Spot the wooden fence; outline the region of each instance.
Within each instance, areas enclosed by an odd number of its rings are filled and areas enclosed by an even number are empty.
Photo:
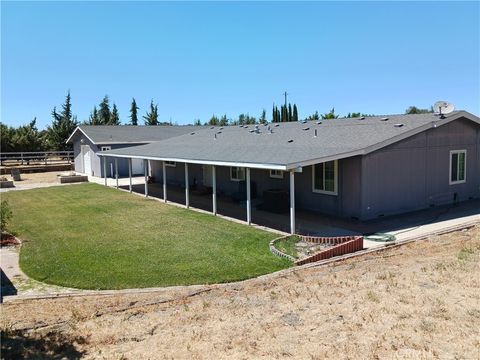
[[[69,164],[73,163],[74,155],[73,151],[39,151],[37,152],[5,152],[0,154],[0,162],[2,166],[32,165],[65,164]]]

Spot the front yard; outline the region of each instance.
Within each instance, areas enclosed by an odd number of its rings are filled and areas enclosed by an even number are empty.
[[[240,280],[275,271],[290,266],[288,261],[272,256],[267,243],[278,235],[216,217],[168,205],[95,184],[79,185],[10,192],[1,195],[9,201],[14,214],[11,227],[24,242],[20,256],[20,266],[26,274],[40,281],[63,286],[90,289],[113,289],[213,283]]]

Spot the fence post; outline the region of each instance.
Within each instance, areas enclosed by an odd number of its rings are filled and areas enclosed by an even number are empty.
[[[24,162],[23,157],[23,152],[19,153],[21,154],[21,165],[23,165],[23,160]]]

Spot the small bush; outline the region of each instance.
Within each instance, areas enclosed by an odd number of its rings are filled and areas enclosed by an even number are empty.
[[[10,221],[12,217],[12,212],[8,203],[6,200],[2,200],[0,206],[0,229],[3,233],[3,231],[7,231],[7,226]]]

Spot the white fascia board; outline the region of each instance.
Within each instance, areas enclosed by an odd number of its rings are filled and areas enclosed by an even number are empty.
[[[155,142],[160,141],[162,140],[154,140],[150,141],[102,141],[95,144],[98,145],[107,145],[124,144],[149,144]]]
[[[67,139],[65,143],[69,143],[69,142],[76,133],[78,131],[82,132],[89,141],[96,145],[98,145],[81,129],[78,125],[77,127],[72,133],[68,139]]]
[[[170,161],[184,163],[194,164],[209,165],[231,167],[253,168],[258,169],[265,169],[280,170],[287,171],[287,165],[273,164],[249,163],[243,162],[216,161],[202,160],[179,158],[174,158],[154,157],[150,156],[130,155],[115,154],[103,153],[98,153],[99,156],[110,157],[125,158],[140,159],[162,161]]]

